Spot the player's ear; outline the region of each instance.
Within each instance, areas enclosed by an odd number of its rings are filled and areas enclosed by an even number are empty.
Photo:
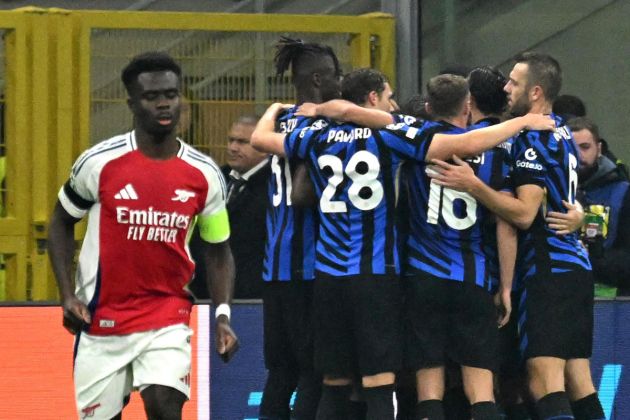
[[[539,100],[542,96],[543,98],[544,93],[541,86],[537,85],[536,85],[531,88],[529,93],[530,95],[530,99],[533,101]]]
[[[368,94],[367,99],[369,104],[373,106],[374,105],[377,103],[378,98],[379,94],[375,91],[370,91]]]
[[[430,102],[425,102],[424,105],[425,112],[429,115],[433,115],[432,108],[429,103]]]
[[[314,86],[319,87],[321,86],[321,75],[318,73],[316,72],[312,74],[312,81],[314,85]]]

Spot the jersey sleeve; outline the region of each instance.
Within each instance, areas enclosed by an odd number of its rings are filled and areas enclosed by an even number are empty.
[[[211,243],[219,243],[228,239],[230,235],[229,219],[226,207],[226,184],[223,176],[218,169],[205,174],[209,184],[208,191],[204,207],[198,217],[197,221],[201,238],[205,241]]]
[[[308,152],[310,142],[320,134],[324,128],[328,126],[328,123],[324,120],[320,119],[315,121],[311,124],[300,129],[297,129],[285,136],[284,149],[285,147],[285,154],[288,159],[298,158],[299,159],[306,159]]]
[[[63,208],[73,217],[79,219],[85,217],[92,205],[96,203],[98,199],[98,191],[99,171],[98,160],[93,158],[93,153],[92,149],[88,149],[75,161],[69,178],[59,191],[58,196],[59,201]]]
[[[395,152],[403,157],[419,161],[424,161],[434,135],[435,131],[426,129],[425,127],[419,127],[410,126],[404,123],[398,123],[387,126],[384,130],[379,131],[386,145]]]
[[[392,115],[396,125],[398,123],[403,123],[409,126],[418,127],[422,126],[422,120],[420,120],[415,117],[409,115],[397,113],[393,113]]]

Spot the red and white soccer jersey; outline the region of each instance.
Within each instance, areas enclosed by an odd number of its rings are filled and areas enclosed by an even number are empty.
[[[59,200],[66,211],[75,218],[81,218],[89,213],[87,233],[80,253],[76,279],[76,294],[92,311],[92,322],[87,333],[97,335],[125,334],[159,328],[179,323],[188,324],[192,300],[185,288],[193,276],[194,266],[186,243],[197,216],[206,217],[225,213],[225,183],[219,168],[212,160],[181,141],[178,156],[165,160],[151,159],[139,152],[133,131],[102,142],[84,152],[74,164],[70,179],[59,192]],[[213,242],[221,242],[229,238],[229,228],[223,231],[220,237],[214,236]]]

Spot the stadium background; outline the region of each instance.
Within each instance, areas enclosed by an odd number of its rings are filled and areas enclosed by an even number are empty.
[[[298,0],[104,0],[26,1],[3,0],[0,4],[0,294],[2,321],[17,304],[56,302],[57,295],[46,252],[47,226],[58,188],[66,178],[71,164],[79,152],[94,142],[130,128],[131,122],[118,72],[133,54],[153,48],[168,51],[182,63],[187,104],[180,135],[222,163],[228,124],[241,113],[260,112],[270,101],[290,101],[294,94],[287,78],[274,79],[272,65],[273,45],[280,35],[297,36],[334,46],[345,70],[372,65],[388,74],[401,102],[420,90],[421,85],[444,66],[456,62],[468,65],[493,64],[508,72],[511,58],[518,50],[531,49],[547,52],[559,59],[564,71],[563,93],[576,94],[585,100],[589,115],[598,122],[613,150],[626,161],[630,161],[630,146],[625,141],[625,114],[630,107],[630,86],[622,76],[630,73],[630,32],[625,30],[630,12],[630,0],[559,0],[551,3],[543,0]],[[630,303],[618,299],[610,304],[615,316],[598,318],[597,332],[612,338],[611,348],[622,349],[614,339],[623,335],[619,329],[630,321]],[[18,317],[15,331],[30,331],[33,345],[45,350],[49,337],[29,327],[29,318]],[[2,347],[0,367],[14,365],[19,354]],[[629,351],[614,354],[622,362],[613,364],[623,383],[622,361]],[[64,335],[60,327],[46,326],[45,330]],[[60,323],[60,313],[45,318]],[[28,306],[16,311],[30,313]],[[46,363],[58,364],[53,357]]]

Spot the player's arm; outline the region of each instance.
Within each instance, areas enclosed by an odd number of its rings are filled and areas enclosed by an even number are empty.
[[[499,263],[500,284],[499,289],[495,296],[495,304],[499,310],[500,314],[499,321],[499,327],[506,325],[509,320],[512,308],[511,301],[511,296],[517,251],[517,231],[514,226],[497,216],[496,221],[497,244]],[[513,197],[508,193],[502,193],[508,197]]]
[[[234,261],[228,239],[230,234],[227,210],[224,208],[209,216],[199,216],[199,230],[202,241],[202,253],[207,275],[205,280],[216,310],[215,347],[219,354],[229,354],[237,344],[237,338],[230,326],[230,305],[233,295],[235,275]]]
[[[274,103],[268,108],[258,122],[250,140],[252,146],[259,151],[274,154],[282,157],[285,156],[284,144],[285,134],[275,132],[275,123],[280,112],[288,107],[288,105],[278,103]]]
[[[581,228],[584,222],[584,217],[585,217],[582,205],[577,201],[573,204],[563,200],[562,202],[567,211],[566,213],[560,212],[548,212],[545,219],[550,229],[556,230],[556,235],[565,235],[576,231]]]
[[[340,99],[335,99],[320,104],[308,103],[302,104],[297,110],[296,115],[312,117],[322,116],[333,120],[351,122],[364,127],[377,128],[382,128],[395,122],[394,118],[390,113],[376,109],[371,109],[365,108],[348,101]]]
[[[426,155],[426,161],[433,159],[438,159],[445,160],[449,159],[454,155],[462,157],[470,157],[475,156],[498,145],[507,139],[514,136],[524,129],[544,131],[555,129],[555,122],[551,117],[540,114],[533,114],[531,113],[524,116],[515,118],[498,124],[460,134],[445,134],[441,133],[435,134]]]
[[[476,176],[468,163],[453,155],[454,165],[437,159],[432,160],[435,166],[428,174],[439,185],[466,192],[470,194],[492,212],[522,230],[528,229],[534,220],[544,197],[544,189],[536,184],[525,184],[516,188],[516,197],[510,197],[493,189]]]
[[[74,226],[80,219],[75,218],[66,211],[59,201],[57,201],[50,221],[48,241],[48,250],[49,256],[60,293],[63,312],[63,325],[70,332],[75,334],[81,330],[84,325],[91,323],[91,317],[87,306],[76,297],[72,280],[73,266],[73,259],[75,250],[74,233]]]

